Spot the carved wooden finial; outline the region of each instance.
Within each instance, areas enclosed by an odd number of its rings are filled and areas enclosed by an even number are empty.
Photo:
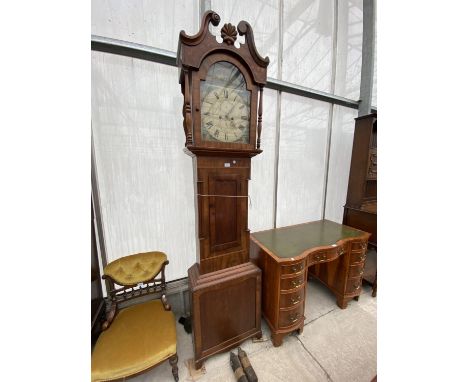
[[[255,45],[253,33],[252,28],[248,22],[244,21],[240,21],[237,27],[240,36],[245,36],[246,43],[251,54],[257,64],[265,68],[269,65],[269,57],[262,58],[258,52]],[[266,83],[266,77],[265,80]]]
[[[229,45],[233,45],[235,41],[237,38],[237,30],[235,26],[229,23],[225,24],[221,30],[221,37],[223,38],[223,42]]]

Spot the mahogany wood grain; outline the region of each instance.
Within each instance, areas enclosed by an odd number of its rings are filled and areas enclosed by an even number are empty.
[[[256,263],[262,271],[262,315],[271,329],[273,346],[280,346],[284,336],[294,331],[302,332],[305,318],[303,314],[305,307],[307,277],[314,277],[330,289],[336,296],[338,306],[344,309],[349,301],[361,293],[361,272],[365,259],[365,252],[370,234],[362,231],[324,220],[250,234],[250,252],[251,260]],[[287,252],[288,257],[284,256]]]
[[[262,124],[263,104],[262,90],[267,80],[268,57],[264,58],[260,56],[255,46],[252,28],[249,23],[242,21],[236,27],[226,23],[221,30],[222,43],[218,42],[209,30],[210,23],[216,27],[220,22],[220,16],[211,10],[204,13],[199,32],[189,37],[184,31],[180,31],[177,55],[177,64],[179,68],[179,81],[184,98],[182,112],[184,120],[183,129],[185,136],[186,153],[192,157],[194,162],[194,178],[196,183],[197,215],[199,242],[196,264],[189,269],[189,280],[191,301],[195,368],[199,368],[208,356],[230,349],[251,336],[261,337],[260,323],[261,311],[261,270],[249,260],[248,200],[248,186],[251,162],[250,158],[262,152],[260,148]],[[250,109],[246,116],[249,121],[244,128],[245,138],[232,143],[228,141],[229,134],[225,134],[225,141],[203,139],[202,128],[202,84],[209,82],[210,68],[221,61],[234,66],[244,78],[245,92],[249,93]],[[238,47],[233,46],[238,34],[245,37],[245,42]]]
[[[214,354],[225,351],[237,346],[247,338],[254,336],[261,338],[261,270],[252,263],[248,262],[243,264],[207,274],[200,274],[198,264],[193,265],[189,270],[189,288],[191,300],[193,331],[193,339],[195,366],[197,369],[201,367],[205,359]]]
[[[200,274],[208,273],[244,263],[249,261],[248,244],[249,231],[247,227],[248,195],[248,183],[250,176],[250,158],[235,158],[231,159],[216,157],[199,157],[196,161],[197,172],[198,204],[198,214],[200,249],[197,259],[200,265]]]
[[[343,223],[350,226],[372,233],[369,242],[372,248],[377,249],[377,115],[376,113],[356,118],[351,162],[346,204],[344,208]],[[364,273],[364,279],[373,285],[373,296],[376,296],[377,274],[377,261],[375,257],[375,261],[369,262]]]

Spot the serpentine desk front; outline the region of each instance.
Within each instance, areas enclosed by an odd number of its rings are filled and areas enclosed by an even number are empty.
[[[296,330],[302,332],[305,318],[303,314],[305,305],[307,276],[313,276],[329,288],[337,298],[337,305],[344,310],[352,298],[358,299],[361,292],[362,276],[364,267],[367,244],[370,234],[350,227],[326,220],[312,222],[254,233],[250,234],[250,255],[252,260],[262,271],[262,313],[272,332],[272,339],[274,346],[280,346],[285,335]]]

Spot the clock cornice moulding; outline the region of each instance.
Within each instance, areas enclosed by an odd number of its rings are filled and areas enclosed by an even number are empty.
[[[220,16],[215,12],[211,10],[205,13],[202,20],[200,29],[197,34],[191,36],[187,35],[185,31],[180,31],[177,55],[177,65],[186,69],[199,69],[205,57],[221,49],[232,53],[244,62],[247,67],[252,67],[251,63],[255,63],[256,70],[252,72],[255,83],[265,85],[267,81],[266,69],[270,61],[268,57],[262,58],[256,48],[252,28],[248,22],[244,21],[240,21],[237,28],[230,24],[225,24],[222,29],[223,42],[219,43],[214,35],[209,32],[209,23],[217,27],[220,22]],[[234,45],[235,37],[237,33],[241,36],[245,36],[245,43],[241,44],[239,48]],[[196,49],[197,45],[203,45],[206,47],[203,51]],[[183,76],[181,72],[181,82]]]

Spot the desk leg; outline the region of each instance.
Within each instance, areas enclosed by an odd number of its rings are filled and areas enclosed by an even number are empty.
[[[282,345],[284,335],[288,334],[290,333],[275,334],[273,333],[271,334],[272,338],[272,342],[274,346],[274,347],[278,347]]]
[[[374,282],[372,286],[372,297],[376,297],[377,291],[377,272],[376,270],[375,278]]]
[[[348,303],[352,297],[350,298],[338,297],[337,300],[337,305],[342,309],[346,309],[348,304]]]
[[[194,364],[196,370],[199,370],[203,365],[204,361],[202,361],[198,360],[200,361],[195,361]]]

